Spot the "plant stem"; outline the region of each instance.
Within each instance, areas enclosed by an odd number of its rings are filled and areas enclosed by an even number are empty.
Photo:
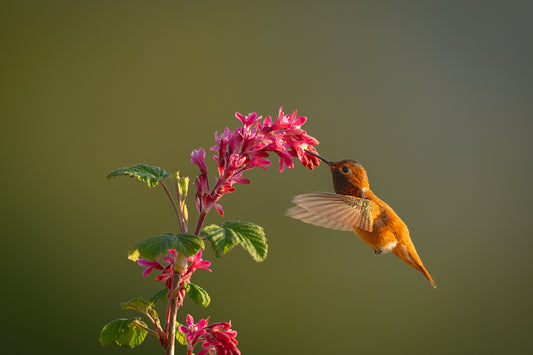
[[[175,349],[176,320],[177,316],[179,297],[178,293],[174,297],[174,291],[178,290],[181,280],[181,276],[178,272],[173,272],[173,278],[172,287],[170,291],[170,305],[169,314],[167,325],[168,336],[166,350],[165,355],[174,355]]]
[[[156,336],[158,336],[158,333],[147,327],[142,324],[137,320],[135,320],[134,323],[141,328],[147,331],[147,332]]]
[[[207,214],[205,211],[203,211],[199,214],[198,219],[198,220],[194,234],[194,235],[198,236],[202,227],[204,221]]]
[[[165,334],[162,328],[158,319],[154,319],[150,314],[149,312],[143,312],[141,311],[154,325],[156,329],[157,333],[154,334],[160,336],[161,336]]]
[[[169,199],[170,200],[174,210],[177,217],[180,228],[181,233],[182,232],[186,231],[186,229],[183,224],[183,219],[177,207],[175,202],[170,193],[168,189],[162,180],[160,180],[161,185],[164,190],[166,193]]]
[[[187,222],[188,216],[187,216],[185,200],[187,196],[186,192],[183,196],[183,194],[179,192],[181,191],[179,187],[178,186],[179,182],[176,180],[174,180],[174,187],[177,203],[178,201],[179,210],[182,217],[182,222],[183,222],[181,226],[182,230],[181,229],[182,233],[187,233],[188,231],[188,220]]]

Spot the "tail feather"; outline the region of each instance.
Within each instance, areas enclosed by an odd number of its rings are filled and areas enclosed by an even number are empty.
[[[410,250],[403,245],[399,245],[392,249],[392,251],[395,255],[408,264],[412,267],[420,271],[432,285],[436,289],[436,285],[431,276],[427,270],[423,265],[421,260],[413,246],[412,250]]]

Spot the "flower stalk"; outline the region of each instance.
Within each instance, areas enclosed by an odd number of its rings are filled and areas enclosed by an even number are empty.
[[[170,304],[169,315],[169,319],[167,322],[168,331],[167,329],[168,339],[166,349],[166,355],[174,355],[175,349],[176,325],[177,312],[180,304],[179,299],[178,292],[169,292]],[[172,279],[172,289],[175,290],[178,288],[181,280],[181,275],[174,271]]]
[[[200,173],[195,181],[196,191],[196,204],[199,214],[197,225],[195,231],[196,236],[200,232],[205,218],[209,211],[214,206],[220,215],[224,215],[222,206],[216,202],[225,194],[235,191],[234,183],[249,184],[250,180],[242,176],[243,172],[258,167],[266,170],[272,163],[268,158],[270,153],[275,153],[280,157],[279,170],[283,173],[284,167],[293,168],[292,157],[296,157],[305,166],[311,169],[320,164],[319,158],[306,152],[318,153],[313,146],[318,144],[318,140],[308,135],[301,127],[306,122],[307,118],[302,116],[298,117],[296,111],[286,116],[280,107],[277,121],[273,122],[270,116],[263,119],[255,113],[250,113],[247,117],[236,112],[236,116],[243,125],[232,132],[227,126],[222,134],[214,133],[217,144],[210,148],[215,154],[213,158],[218,164],[218,175],[213,190],[209,188],[208,170],[205,162],[206,154],[203,148],[191,152],[191,162],[199,167]]]

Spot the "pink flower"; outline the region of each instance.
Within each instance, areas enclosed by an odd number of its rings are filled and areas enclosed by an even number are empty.
[[[143,272],[143,277],[147,277],[153,269],[163,270],[162,266],[159,262],[155,261],[151,261],[144,259],[140,258],[137,262],[140,266],[146,267],[146,268]]]
[[[212,272],[212,270],[208,268],[211,264],[211,262],[202,259],[202,249],[197,254],[193,256],[188,258],[188,262],[190,263],[186,269],[182,273],[182,279],[180,285],[182,286],[185,282],[189,282],[192,275],[196,270],[201,269],[208,270],[206,271]]]
[[[231,327],[231,322],[222,322],[213,324],[204,328],[207,331],[201,336],[202,342],[202,346],[204,349],[199,352],[198,355],[216,354],[221,355],[240,355],[241,353],[237,347],[238,341],[236,340],[237,332],[230,329]]]
[[[155,261],[151,261],[144,259],[140,259],[136,262],[141,266],[145,266],[146,268],[143,273],[143,276],[146,277],[153,269],[162,270],[160,274],[154,278],[158,281],[165,281],[166,286],[170,289],[172,286],[172,277],[174,272],[174,268],[177,260],[177,256],[175,250],[171,249],[167,255],[162,258],[163,262],[168,265],[164,266],[159,262],[159,258]]]
[[[237,112],[236,117],[241,121],[242,125],[233,131],[226,127],[222,134],[214,133],[217,144],[210,148],[215,154],[214,159],[218,164],[218,171],[219,175],[213,189],[209,190],[207,171],[205,163],[205,151],[201,149],[191,152],[191,161],[200,167],[200,173],[195,183],[197,188],[196,201],[198,211],[205,213],[215,206],[218,212],[223,215],[222,208],[215,203],[225,194],[235,191],[234,184],[239,183],[247,184],[251,181],[242,176],[243,171],[258,167],[266,170],[272,163],[268,160],[269,152],[276,153],[280,157],[279,170],[283,171],[284,167],[293,168],[294,164],[291,158],[296,157],[303,165],[311,169],[320,164],[320,160],[314,156],[305,153],[306,150],[317,153],[313,146],[319,143],[314,137],[308,135],[301,127],[306,122],[307,118],[303,116],[297,117],[297,110],[286,116],[280,107],[278,118],[274,123],[269,115],[261,123],[262,117],[254,113],[244,116]]]
[[[208,325],[208,319],[201,319],[198,323],[194,323],[193,317],[188,313],[186,320],[187,326],[180,326],[179,329],[182,333],[186,334],[186,338],[188,343],[196,343],[198,338],[202,335],[206,333],[205,327]]]
[[[191,162],[199,166],[201,173],[207,173],[207,167],[205,163],[205,159],[206,155],[205,151],[203,148],[199,148],[201,149],[195,150],[191,153]]]
[[[238,341],[236,340],[237,332],[231,329],[231,322],[221,322],[208,325],[208,319],[202,319],[195,324],[192,315],[188,314],[186,320],[188,326],[180,326],[179,329],[182,333],[186,334],[187,345],[191,352],[195,345],[201,342],[203,349],[197,353],[200,355],[210,355],[214,354],[223,355],[240,355],[241,353],[237,347]]]
[[[237,112],[236,115],[237,118],[243,123],[244,127],[250,126],[262,118],[259,116],[258,118],[256,113],[252,113],[250,114],[246,117],[242,116],[241,114]]]
[[[171,289],[171,284],[174,267],[172,263],[164,267],[159,261],[151,261],[144,259],[139,259],[137,262],[139,265],[147,268],[143,272],[143,277],[147,277],[153,269],[162,270],[160,274],[154,278],[158,281],[165,281],[167,288]]]
[[[195,184],[197,190],[196,197],[196,205],[198,210],[201,210],[206,207],[210,208],[211,204],[211,199],[209,199],[209,186],[207,168],[205,161],[206,154],[203,148],[197,149],[199,150],[194,150],[191,154],[191,162],[199,166],[200,173],[196,179],[194,184]]]
[[[153,269],[161,270],[161,273],[154,278],[158,281],[164,281],[166,286],[170,290],[172,287],[172,279],[176,268],[176,264],[178,261],[178,257],[174,249],[170,249],[167,255],[163,256],[162,260],[163,264],[158,259],[154,261],[144,259],[140,259],[136,262],[141,266],[145,267],[143,274],[144,277],[148,276]],[[210,272],[213,270],[209,269],[211,262],[202,259],[202,249],[197,254],[187,259],[188,263],[181,273],[181,280],[179,286],[182,287],[185,282],[189,282],[193,273],[200,268]]]
[[[191,272],[197,271],[195,270],[199,269],[203,269],[212,272],[212,270],[208,268],[211,264],[211,262],[210,261],[204,260],[202,258],[202,250],[200,250],[197,254],[193,256],[188,258],[188,261],[192,263],[188,266],[188,270]]]

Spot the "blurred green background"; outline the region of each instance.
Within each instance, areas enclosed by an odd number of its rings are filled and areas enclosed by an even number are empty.
[[[118,304],[135,296],[149,297],[159,287],[153,279],[142,279],[141,268],[126,259],[127,249],[148,236],[177,231],[173,213],[161,189],[149,189],[128,177],[105,181],[105,175],[113,169],[135,163],[148,163],[194,177],[197,171],[188,158],[192,149],[214,145],[213,132],[238,126],[234,111],[276,116],[280,106],[310,118],[304,128],[320,140],[319,153],[332,160],[354,157],[366,166],[373,190],[407,222],[419,254],[438,285],[435,291],[421,275],[390,254],[378,257],[353,234],[319,228],[283,216],[293,194],[311,191],[332,191],[329,171],[324,165],[311,172],[300,165],[282,174],[274,167],[245,174],[253,181],[221,200],[228,219],[250,220],[264,227],[269,239],[269,258],[259,265],[239,248],[219,260],[207,251],[214,273],[198,271],[193,280],[207,289],[214,300],[206,310],[189,301],[178,316],[182,322],[187,312],[217,321],[232,320],[243,354],[521,354],[533,353],[531,223],[533,56],[531,2],[443,1],[259,1],[2,1],[0,6],[1,56],[2,257],[4,265],[2,335],[5,354],[162,354],[156,338],[133,350],[99,346],[99,329],[112,318],[135,316],[134,311],[121,311]],[[222,219],[212,213],[207,223],[221,223]]]

